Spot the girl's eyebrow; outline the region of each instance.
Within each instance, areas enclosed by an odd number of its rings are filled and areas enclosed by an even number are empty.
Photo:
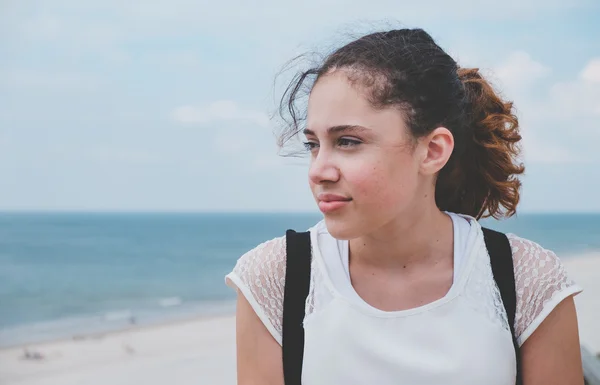
[[[359,133],[369,131],[369,129],[365,127],[357,125],[339,125],[337,126],[332,126],[327,129],[327,134],[330,135],[338,133]],[[304,135],[309,135],[316,136],[314,132],[308,128],[303,130]]]

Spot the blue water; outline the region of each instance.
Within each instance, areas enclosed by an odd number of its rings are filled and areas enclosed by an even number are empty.
[[[224,285],[223,277],[231,270],[239,256],[259,243],[283,234],[287,228],[304,230],[320,219],[320,214],[120,214],[96,213],[90,214],[0,213],[0,346],[71,336],[75,334],[110,330],[126,327],[131,323],[144,324],[203,314],[213,314],[233,311],[234,291]],[[540,243],[566,258],[583,253],[600,251],[600,214],[521,215],[517,218],[502,222],[483,220],[484,224],[503,231],[511,231]]]

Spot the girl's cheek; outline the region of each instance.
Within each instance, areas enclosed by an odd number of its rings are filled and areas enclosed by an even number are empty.
[[[381,171],[380,165],[376,163],[368,163],[364,162],[355,164],[351,170],[348,170],[347,180],[351,185],[353,191],[358,194],[362,195],[365,199],[373,198],[385,187],[386,179]]]

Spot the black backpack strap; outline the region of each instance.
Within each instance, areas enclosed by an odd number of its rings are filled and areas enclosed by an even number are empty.
[[[285,385],[301,385],[301,381],[304,347],[304,330],[303,323],[305,315],[305,303],[309,292],[311,269],[311,241],[309,232],[298,233],[289,229],[286,233],[286,251],[287,255],[286,266],[283,309],[282,334],[282,350],[284,381]]]
[[[516,292],[514,272],[512,250],[507,236],[503,233],[487,228],[482,228],[485,242],[490,258],[491,266],[494,279],[499,289],[502,301],[506,311],[508,322],[512,336],[516,359],[516,385],[523,385],[521,369],[520,349],[517,340],[514,327],[516,311]]]

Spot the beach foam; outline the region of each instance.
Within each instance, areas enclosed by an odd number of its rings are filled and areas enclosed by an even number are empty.
[[[68,338],[75,336],[113,332],[129,328],[134,325],[141,326],[149,326],[203,317],[211,317],[232,314],[235,308],[235,301],[219,301],[185,302],[178,297],[167,297],[160,299],[156,299],[156,308],[140,309],[117,309],[101,313],[62,318],[55,320],[30,323],[0,328],[0,348],[36,343]]]

